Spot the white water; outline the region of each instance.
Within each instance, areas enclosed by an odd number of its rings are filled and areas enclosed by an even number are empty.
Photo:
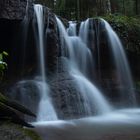
[[[102,93],[98,90],[96,86],[91,83],[88,79],[88,72],[89,68],[88,65],[91,64],[92,64],[93,60],[92,61],[92,56],[91,52],[87,46],[88,38],[88,34],[89,20],[82,22],[80,29],[79,36],[76,36],[76,34],[72,34],[75,36],[69,36],[66,31],[61,21],[56,17],[57,22],[59,30],[60,37],[61,43],[63,50],[68,50],[68,55],[69,57],[67,58],[68,62],[69,70],[70,75],[75,79],[76,86],[80,93],[81,98],[82,96],[84,108],[86,112],[86,115],[91,115],[93,114],[93,110],[98,114],[102,114],[107,113],[111,111],[111,107],[110,106],[106,100],[105,97],[103,97]],[[72,29],[76,30],[76,28],[71,28],[73,26],[71,22],[70,27],[70,29],[67,30],[70,31],[73,33],[77,31],[72,31]],[[64,54],[65,57],[65,53],[61,53]]]
[[[88,71],[88,67],[87,63],[92,63],[92,56],[90,51],[87,46],[88,40],[88,32],[89,22],[87,21],[81,24],[79,36],[76,35],[76,26],[71,24],[67,34],[66,30],[60,20],[56,17],[57,22],[59,30],[59,33],[61,41],[62,51],[62,55],[67,58],[69,72],[71,76],[75,79],[75,81],[77,88],[80,92],[83,99],[83,103],[86,110],[87,115],[92,115],[92,109],[97,111],[101,115],[97,116],[80,119],[65,121],[51,121],[49,122],[44,119],[46,115],[41,115],[42,119],[38,122],[32,124],[36,127],[35,129],[41,136],[44,140],[93,140],[93,138],[96,140],[103,140],[106,136],[110,136],[110,140],[112,139],[112,134],[114,139],[117,139],[117,136],[121,137],[124,135],[128,135],[128,138],[135,140],[139,139],[140,127],[140,109],[134,109],[134,108],[119,110],[113,110],[105,98],[95,85],[91,83],[87,76]],[[44,102],[46,101],[46,97],[43,97],[44,95],[44,87],[47,87],[43,81],[43,88],[41,83],[37,84],[42,92],[42,97],[45,99]],[[41,112],[45,112],[43,108],[40,108]],[[112,36],[116,37],[112,31],[111,32]],[[136,138],[133,137],[133,134],[137,134]],[[122,57],[126,63],[126,58]],[[53,114],[50,112],[48,111],[48,114]],[[117,40],[113,38],[113,40],[118,41],[118,38]],[[108,26],[107,29],[111,30]],[[86,33],[83,36],[82,33]],[[121,53],[118,50],[117,53]],[[50,89],[45,89],[45,91],[48,90]],[[43,107],[44,103],[42,102]],[[66,53],[68,50],[68,54]]]
[[[77,32],[76,34],[76,23],[74,23],[71,21],[70,20],[69,25],[70,25],[68,29],[67,30],[67,34],[68,32],[69,36],[76,36]]]
[[[38,29],[38,33],[39,47],[39,52],[40,64],[40,68],[41,74],[42,78],[41,76],[43,82],[47,81],[46,80],[45,67],[44,52],[44,38],[43,40],[44,36],[44,32],[43,34],[44,30],[44,20],[43,7],[40,5],[34,5],[34,9],[36,16]]]
[[[117,136],[128,135],[132,135],[138,132],[138,136],[132,140],[139,139],[140,125],[140,109],[134,109],[134,108],[119,110],[113,110],[105,98],[102,94],[97,88],[94,84],[92,84],[88,78],[88,64],[90,61],[90,65],[93,62],[91,53],[87,46],[88,40],[88,33],[89,21],[84,22],[81,24],[79,36],[76,35],[76,26],[71,24],[67,34],[66,30],[60,20],[56,16],[57,23],[58,25],[61,42],[62,55],[67,58],[69,72],[71,76],[75,79],[75,81],[77,88],[80,92],[83,98],[83,102],[86,112],[86,116],[92,115],[92,110],[95,110],[101,115],[97,116],[80,119],[65,121],[51,121],[49,122],[44,119],[48,114],[54,114],[46,108],[41,107],[42,106],[50,106],[50,102],[46,103],[46,99],[46,94],[44,94],[44,90],[49,92],[45,82],[46,80],[37,84],[42,92],[42,102],[40,110],[42,113],[38,122],[32,124],[36,126],[35,130],[41,135],[44,140],[93,140],[93,138],[96,140],[102,140],[106,137],[103,136],[112,136],[117,139]],[[112,35],[116,38],[117,37],[113,35],[111,30],[111,34]],[[107,29],[112,30],[108,26]],[[114,39],[116,43],[118,40]],[[124,61],[127,62],[125,57]],[[86,33],[83,36],[82,33]],[[117,53],[121,53],[118,50]],[[51,116],[50,120],[53,118]],[[68,54],[66,53],[68,50]],[[123,55],[122,59],[124,58]],[[49,107],[50,108],[53,106]]]
[[[111,108],[108,103],[102,95],[100,91],[98,90],[96,86],[91,83],[87,78],[78,71],[77,72],[74,68],[73,70],[75,71],[71,71],[70,74],[75,78],[77,86],[79,89],[84,100],[84,105],[87,115],[91,115],[92,117],[93,113],[92,115],[93,110],[97,112],[95,113],[102,115],[100,114],[105,114],[111,111]]]
[[[127,109],[125,110],[120,110],[112,112],[108,114],[95,117],[91,117],[77,120],[65,121],[56,121],[35,123],[33,124],[36,128],[35,129],[41,136],[43,140],[94,140],[118,140],[116,139],[122,140],[126,139],[131,140],[137,140],[139,139],[140,129],[140,109]]]
[[[57,120],[57,116],[54,108],[52,104],[51,99],[48,94],[49,94],[50,91],[49,90],[47,83],[42,81],[38,81],[36,85],[38,87],[40,94],[39,92],[41,99],[39,105],[37,117],[37,122],[44,121],[48,121]]]
[[[114,62],[116,66],[117,70],[117,76],[119,83],[120,81],[120,85],[122,88],[120,89],[124,89],[121,92],[122,97],[123,97],[121,102],[125,102],[126,100],[127,104],[127,105],[131,105],[136,106],[136,98],[135,96],[133,83],[131,74],[128,62],[122,45],[120,40],[116,33],[115,33],[110,25],[103,19],[100,19],[104,22],[106,31],[107,33],[110,45],[110,48],[112,52],[111,53],[113,56],[115,60]],[[122,105],[126,106],[125,104]]]
[[[79,36],[83,42],[87,45],[88,45],[88,40],[89,26],[89,19],[88,19],[85,21],[81,22],[79,33]]]
[[[42,5],[37,5],[39,4],[35,5],[34,4],[34,9],[37,21],[38,31],[38,45],[39,45],[38,47],[40,62],[41,81],[37,83],[39,84],[38,85],[40,93],[40,99],[41,97],[38,110],[37,118],[37,121],[55,120],[57,120],[57,116],[54,108],[50,98],[49,95],[49,89],[48,85],[46,81],[45,66],[44,49],[45,45],[44,47],[44,16],[43,9]]]

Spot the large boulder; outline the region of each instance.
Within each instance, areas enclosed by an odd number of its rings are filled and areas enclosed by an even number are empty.
[[[53,75],[49,81],[49,83],[51,91],[50,95],[52,98],[53,103],[54,105],[59,119],[74,119],[83,117],[87,116],[86,111],[84,105],[84,100],[80,93],[80,92],[76,85],[77,85],[76,81],[75,80],[70,74],[68,70],[68,67],[66,59],[62,57],[59,57],[58,59],[57,72]],[[93,112],[94,114],[94,110],[93,108]]]

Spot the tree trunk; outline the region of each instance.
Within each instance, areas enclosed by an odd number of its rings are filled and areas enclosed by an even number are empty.
[[[138,9],[138,0],[135,0],[135,12],[137,16],[139,14]]]
[[[111,14],[111,4],[110,0],[97,0],[96,3],[98,8],[97,11],[98,11],[98,15],[109,14]]]
[[[126,15],[125,2],[125,0],[121,1],[123,2],[123,14]]]
[[[79,0],[77,0],[77,19],[79,22],[80,18],[80,4]]]
[[[106,0],[105,5],[105,10],[107,14],[111,14],[111,4],[110,0]]]

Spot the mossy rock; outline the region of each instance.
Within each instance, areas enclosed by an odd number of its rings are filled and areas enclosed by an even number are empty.
[[[36,117],[36,115],[34,114],[28,109],[18,103],[7,98],[0,93],[0,102],[12,108],[14,108],[14,109],[19,111],[25,114]]]
[[[3,140],[41,140],[41,139],[38,134],[36,134],[33,130],[29,130],[25,128],[22,128],[21,126],[13,124],[14,123],[5,122],[7,123],[0,123],[0,140],[2,139]]]
[[[33,127],[33,126],[24,121],[19,115],[18,112],[32,116],[36,117],[35,116],[35,114],[34,114],[29,110],[23,106],[14,101],[11,100],[7,98],[0,93],[0,120],[10,120],[10,121],[15,123],[18,124],[29,127]]]

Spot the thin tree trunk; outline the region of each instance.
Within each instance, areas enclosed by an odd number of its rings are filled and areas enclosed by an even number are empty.
[[[106,0],[105,7],[106,12],[107,14],[111,14],[111,4],[110,0]]]
[[[137,16],[139,14],[138,9],[138,0],[135,0],[135,12]]]
[[[77,19],[79,22],[80,18],[80,4],[79,0],[77,0]]]
[[[125,15],[126,14],[125,5],[125,0],[121,1],[123,2],[123,14]]]
[[[110,0],[98,0],[96,1],[97,5],[98,9],[97,8],[98,14],[98,15],[107,14],[111,14],[111,4]]]

